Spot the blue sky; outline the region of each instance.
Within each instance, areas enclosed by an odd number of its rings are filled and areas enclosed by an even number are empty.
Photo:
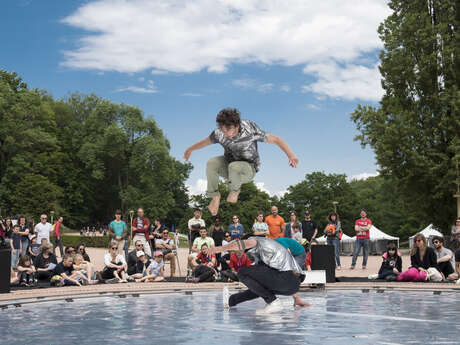
[[[363,150],[353,139],[357,132],[349,116],[358,103],[375,105],[382,93],[377,68],[377,56],[381,45],[376,32],[377,26],[389,13],[381,0],[363,0],[358,8],[352,2],[291,0],[288,7],[277,1],[206,0],[188,1],[180,0],[158,1],[137,0],[61,1],[17,0],[2,3],[0,68],[17,72],[30,86],[48,90],[56,97],[64,97],[72,92],[94,93],[112,100],[138,106],[148,115],[152,115],[171,142],[171,154],[180,160],[186,147],[208,135],[215,126],[215,115],[222,107],[237,107],[244,117],[255,121],[263,129],[285,139],[300,160],[298,169],[289,168],[286,156],[277,147],[267,144],[259,145],[263,165],[255,180],[259,187],[278,194],[303,179],[306,173],[320,171],[358,176],[375,173],[377,169],[373,152],[368,149]],[[191,159],[194,169],[187,183],[193,192],[203,191],[206,159],[222,153],[222,149],[215,145],[193,153]]]

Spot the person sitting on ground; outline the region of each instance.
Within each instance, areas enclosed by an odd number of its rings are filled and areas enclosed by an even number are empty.
[[[37,257],[35,261],[35,265],[37,272],[38,280],[44,280],[49,281],[52,275],[57,264],[57,258],[53,251],[53,244],[45,244],[40,247],[40,253]]]
[[[201,250],[197,257],[195,261],[194,259],[193,266],[194,267],[193,274],[194,278],[190,282],[196,283],[203,282],[211,282],[215,281],[217,274],[216,269],[215,271],[216,265],[216,258],[215,254],[208,254],[208,247],[206,243],[202,243]]]
[[[306,255],[306,253],[304,247],[299,243],[291,238],[284,237],[280,237],[275,239],[275,241],[279,243],[284,247],[289,250],[294,259],[302,270],[305,269]]]
[[[11,258],[11,267],[13,267],[13,269],[17,269],[18,260],[19,260],[21,252],[21,247],[22,243],[21,242],[20,227],[18,224],[13,226],[13,229],[10,235]]]
[[[456,260],[456,272],[457,284],[460,284],[460,241],[456,241],[455,262]]]
[[[230,270],[230,265],[229,267],[230,261],[230,253],[226,251],[225,251],[221,253],[220,254],[220,258],[218,259],[218,263],[221,267],[221,271]],[[225,232],[224,236],[224,240],[222,242],[222,246],[224,246],[231,242],[231,235],[229,232]],[[218,255],[216,253],[216,261],[217,259]]]
[[[94,273],[93,267],[91,263],[84,260],[83,256],[80,254],[76,254],[74,257],[74,265],[73,263],[74,270],[78,271],[86,282],[89,284],[95,284],[99,281],[93,279],[93,271]]]
[[[139,279],[147,275],[147,270],[149,267],[151,263],[151,261],[145,253],[141,250],[136,252],[137,258],[136,268],[136,272],[133,274],[129,276],[134,279]]]
[[[57,286],[79,286],[83,285],[79,282],[83,279],[81,274],[74,270],[73,265],[73,256],[69,254],[65,254],[62,262],[56,265],[53,276],[51,279],[51,283]]]
[[[73,256],[76,254],[76,250],[74,246],[72,245],[68,245],[70,246],[66,246],[64,251],[66,255],[67,254]]]
[[[30,243],[27,252],[28,250],[28,254],[32,260],[32,261],[35,266],[35,262],[37,258],[40,253],[40,244],[37,243],[37,237],[36,235],[32,235],[30,239]]]
[[[269,233],[268,228],[268,224],[264,222],[264,213],[260,210],[257,215],[255,223],[254,223],[252,228],[254,237],[255,236],[262,237],[267,237]]]
[[[311,247],[318,244],[317,240],[314,238],[312,238],[310,244],[307,243],[304,247],[305,248],[307,253],[306,258],[305,264],[306,270],[311,271],[312,260],[311,259]]]
[[[221,273],[223,277],[231,280],[236,282],[239,281],[237,275],[238,272],[240,268],[249,266],[252,264],[251,262],[243,251],[233,251],[230,257],[230,265],[229,263],[230,269],[228,270],[222,271]]]
[[[192,262],[191,264],[192,268],[195,268],[200,265],[205,265],[214,268],[218,267],[217,266],[216,259],[216,255],[208,255],[208,246],[205,242],[201,245],[200,252]]]
[[[411,267],[407,270],[399,275],[397,281],[414,282],[422,282],[428,280],[438,281],[443,279],[437,268],[437,259],[436,254],[433,248],[428,247],[426,238],[423,234],[419,233],[414,236],[414,246],[411,251]]]
[[[127,262],[127,268],[128,266],[127,272],[129,276],[133,275],[136,273],[136,269],[138,260],[137,252],[141,251],[145,253],[144,250],[144,246],[142,241],[138,240],[135,243],[135,247],[130,253],[129,251]],[[147,258],[151,258],[147,255],[146,254]]]
[[[382,255],[383,261],[380,268],[378,273],[369,275],[368,279],[372,280],[375,279],[385,279],[388,281],[396,281],[398,276],[402,271],[402,260],[401,256],[398,252],[396,244],[393,242],[389,242],[387,246],[386,252]]]
[[[433,236],[432,242],[435,248],[435,252],[437,257],[438,270],[442,273],[444,280],[452,281],[456,280],[457,276],[455,272],[455,260],[454,255],[450,249],[444,247],[444,238],[440,236]]]
[[[163,255],[161,251],[158,251],[154,252],[154,259],[150,264],[147,269],[147,274],[140,279],[136,281],[140,282],[157,282],[164,281],[164,266]]]
[[[175,259],[175,254],[173,253],[174,247],[174,242],[169,236],[169,229],[165,227],[162,232],[161,234],[161,238],[155,240],[156,249],[162,252],[164,260],[165,261],[170,261],[170,277],[174,277],[175,273],[175,268],[176,264]]]
[[[16,273],[13,269],[14,268],[10,267],[10,286],[15,286],[19,283],[19,279]],[[0,227],[1,225],[1,220],[0,222]]]
[[[17,267],[18,274],[19,278],[19,282],[20,286],[35,286],[36,284],[35,274],[36,270],[32,263],[32,262],[31,258],[27,255],[22,255],[19,260]]]
[[[81,255],[82,255],[83,259],[87,262],[91,262],[89,255],[87,254],[85,244],[81,243],[77,245],[77,253]]]
[[[203,244],[205,244],[209,247],[214,247],[215,245],[214,241],[211,237],[207,236],[207,232],[206,227],[202,226],[200,230],[200,237],[197,237],[194,241],[191,249],[193,254],[189,255],[188,261],[189,265],[192,269],[197,266],[193,264]]]
[[[231,233],[232,239],[242,238],[244,234],[244,226],[240,223],[239,222],[239,217],[235,215],[232,218],[233,223],[229,225],[227,231]]]
[[[122,254],[118,254],[118,243],[115,241],[110,241],[109,246],[109,251],[104,257],[104,262],[105,266],[103,271],[101,275],[101,279],[106,280],[106,283],[115,283],[119,282],[123,283],[127,283],[127,264]]]

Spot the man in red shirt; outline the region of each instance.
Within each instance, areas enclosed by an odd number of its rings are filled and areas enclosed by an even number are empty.
[[[55,256],[56,248],[59,245],[60,255],[62,259],[64,255],[63,244],[61,234],[61,226],[63,222],[63,218],[62,216],[58,218],[54,225],[54,244],[53,251]]]
[[[134,244],[138,239],[143,243],[144,247],[144,251],[148,256],[152,257],[151,248],[149,242],[149,231],[150,223],[148,218],[144,217],[144,210],[140,207],[137,212],[137,217],[133,219],[132,226],[133,240]]]
[[[272,214],[268,216],[265,218],[265,222],[268,226],[269,230],[269,238],[274,239],[285,236],[284,235],[285,227],[285,223],[284,219],[280,216],[278,214],[278,209],[276,206],[272,206],[271,211]]]
[[[223,277],[229,279],[233,281],[239,281],[237,275],[239,269],[243,267],[247,267],[251,266],[251,262],[244,253],[243,251],[236,251],[231,254],[230,259],[230,270],[225,270],[221,272]]]
[[[366,270],[367,261],[369,252],[370,236],[370,229],[372,226],[372,221],[367,218],[367,213],[365,209],[361,209],[360,216],[361,218],[357,219],[355,223],[356,240],[355,245],[354,252],[350,269],[354,269],[356,264],[357,258],[362,247],[363,249],[363,257],[362,268]]]

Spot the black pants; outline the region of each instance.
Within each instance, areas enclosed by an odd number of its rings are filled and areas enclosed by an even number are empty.
[[[443,273],[445,278],[447,279],[447,278],[450,274],[454,273],[454,270],[450,261],[446,261],[448,262],[444,262],[438,263],[438,270],[442,273]]]
[[[22,283],[33,283],[34,281],[35,276],[32,272],[32,274],[25,273],[27,272],[22,272],[19,276],[19,282]]]
[[[193,274],[195,278],[199,278],[199,282],[213,282],[215,279],[214,275],[215,271],[211,268],[207,266],[203,265],[198,265],[193,272]]]
[[[222,276],[236,282],[240,281],[239,280],[236,274],[230,270],[223,270],[225,271],[221,271]]]
[[[381,270],[378,275],[378,279],[391,279],[388,277],[393,277],[391,276],[397,277],[397,273],[396,275],[393,271],[394,270],[389,268],[385,268]]]
[[[299,289],[301,280],[291,271],[279,271],[265,265],[261,264],[240,268],[238,272],[238,277],[240,282],[247,286],[248,290],[230,296],[229,303],[230,306],[234,306],[240,303],[260,297],[264,299],[266,303],[271,303],[276,299],[276,295],[294,295]]]
[[[221,265],[221,271],[230,270],[230,268],[228,264],[227,265],[227,261],[231,260],[230,259],[230,254],[225,254],[220,257],[219,261]]]
[[[37,272],[38,280],[47,280],[49,281],[51,279],[53,271],[48,270],[46,271],[39,271]]]

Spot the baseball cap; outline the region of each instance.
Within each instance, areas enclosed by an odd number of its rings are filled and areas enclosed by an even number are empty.
[[[137,251],[136,255],[137,255],[138,258],[145,255],[144,251]]]
[[[155,251],[154,254],[155,257],[159,256],[163,256],[163,253],[160,251]]]

